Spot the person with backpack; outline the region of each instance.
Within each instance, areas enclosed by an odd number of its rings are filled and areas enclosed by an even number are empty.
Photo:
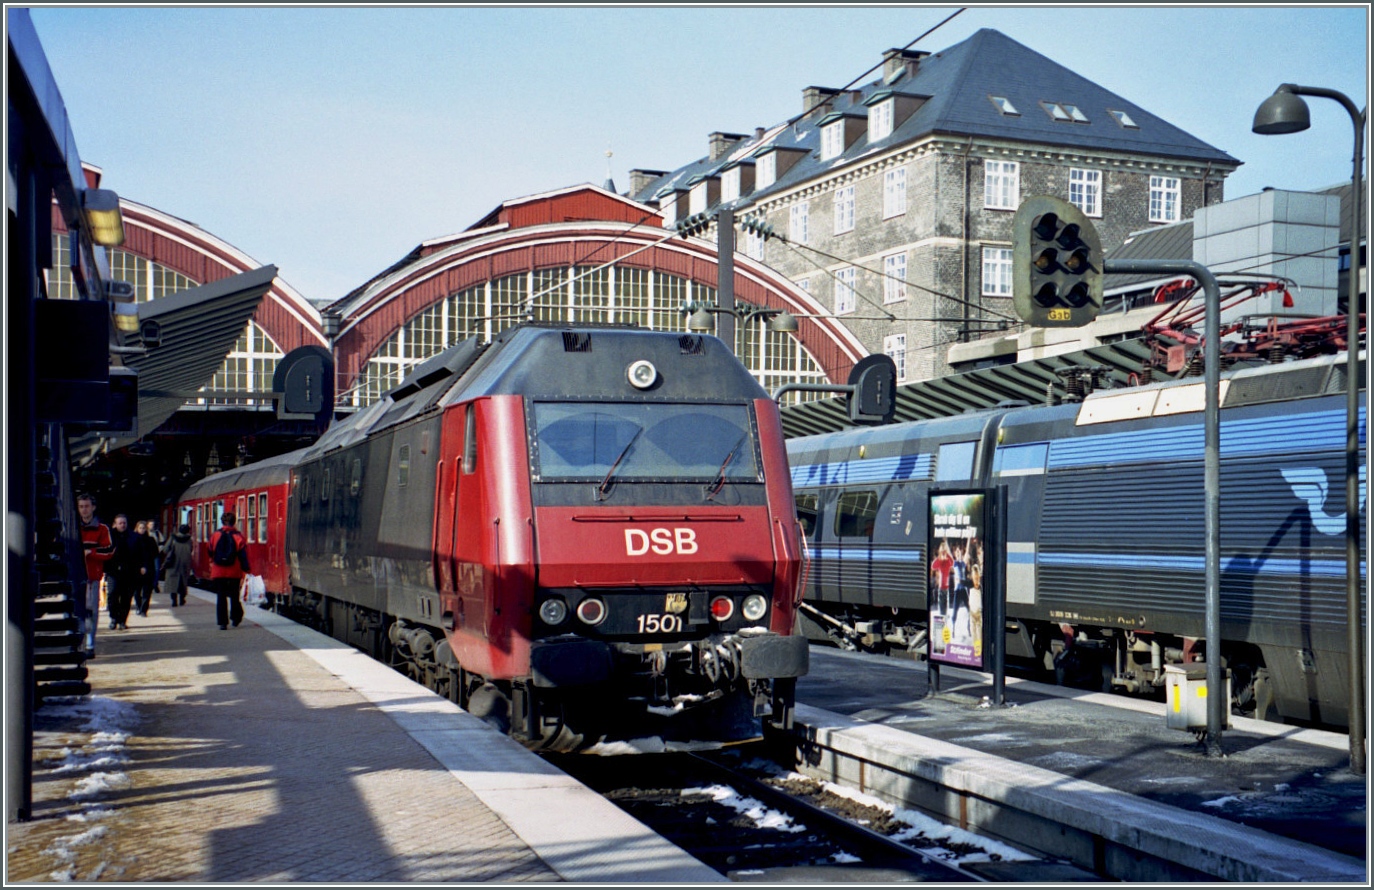
[[[210,575],[209,584],[216,596],[216,619],[221,630],[226,630],[230,622],[236,627],[241,623],[244,614],[239,592],[243,577],[250,571],[245,547],[246,539],[236,528],[236,515],[231,512],[224,512],[221,528],[213,534],[207,544],[210,556]]]

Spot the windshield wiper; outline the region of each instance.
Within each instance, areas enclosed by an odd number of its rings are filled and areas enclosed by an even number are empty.
[[[599,502],[604,500],[612,477],[621,462],[642,431],[643,427],[637,427],[635,432],[622,450],[609,469],[598,488],[596,494],[596,498]]]
[[[705,496],[706,500],[713,500],[724,486],[726,480],[725,475],[725,469],[732,461],[736,453],[747,438],[747,433],[744,433],[731,449],[722,462],[713,481],[706,489]]]

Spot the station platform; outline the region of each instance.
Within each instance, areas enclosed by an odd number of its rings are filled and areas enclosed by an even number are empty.
[[[147,618],[133,614],[125,631],[98,630],[95,660],[88,662],[92,695],[46,701],[35,713],[32,820],[7,826],[6,883],[37,882],[279,883],[296,882],[451,882],[706,883],[726,880],[599,796],[448,701],[351,648],[266,610],[250,606],[242,625],[221,631],[215,623],[213,595],[194,589],[186,605],[173,607],[158,593]]]
[[[90,671],[93,695],[46,702],[35,714],[33,819],[7,826],[6,882],[235,883],[475,882],[697,884],[726,880],[588,789],[459,708],[351,648],[266,610],[249,607],[242,627],[218,630],[212,595],[194,589],[187,606],[171,608],[159,594],[147,619],[132,615],[128,631],[100,629]],[[1208,757],[1191,734],[1167,728],[1162,703],[1008,680],[1005,706],[992,707],[987,676],[945,667],[939,690],[930,695],[926,664],[812,647],[810,673],[798,683],[798,735],[817,759],[806,770],[881,797],[913,799],[964,827],[1020,842],[1121,880],[1151,881],[1161,874],[1198,881],[1367,883],[1367,778],[1349,772],[1347,736],[1232,718],[1220,758]],[[1151,861],[1176,871],[1149,871]]]
[[[1168,728],[1163,702],[1007,679],[1003,704],[995,707],[990,676],[941,665],[938,689],[931,693],[927,663],[812,646],[810,672],[798,682],[798,734],[809,743],[813,763],[806,772],[890,799],[918,800],[924,810],[944,810],[952,822],[1053,853],[1120,880],[1222,880],[1368,884],[1367,778],[1349,770],[1349,736],[1235,717],[1221,736],[1222,757],[1210,756],[1191,732]]]

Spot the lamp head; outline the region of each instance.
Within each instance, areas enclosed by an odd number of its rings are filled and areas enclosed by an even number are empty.
[[[92,241],[99,246],[116,247],[123,244],[125,236],[118,195],[109,189],[87,189],[82,194],[83,212]]]
[[[688,329],[693,332],[711,332],[713,325],[711,315],[705,308],[698,308],[691,312],[688,318]]]
[[[1253,132],[1264,135],[1286,134],[1305,130],[1310,127],[1310,114],[1306,102],[1292,90],[1292,84],[1283,84],[1259,106],[1255,114],[1252,127]]]
[[[796,317],[784,310],[768,318],[766,325],[768,330],[778,332],[791,333],[795,334],[798,330],[798,323]]]

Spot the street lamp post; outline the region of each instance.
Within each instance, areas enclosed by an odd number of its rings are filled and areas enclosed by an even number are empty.
[[[1349,214],[1350,228],[1350,261],[1347,279],[1347,423],[1346,472],[1347,622],[1350,685],[1349,708],[1351,770],[1360,776],[1366,774],[1363,629],[1359,577],[1359,544],[1360,510],[1358,486],[1358,412],[1360,323],[1358,281],[1363,193],[1361,184],[1363,144],[1366,117],[1345,94],[1325,88],[1283,84],[1257,108],[1252,128],[1255,133],[1269,135],[1297,132],[1310,128],[1309,110],[1300,95],[1308,95],[1334,99],[1347,110],[1354,126],[1353,172]]]

